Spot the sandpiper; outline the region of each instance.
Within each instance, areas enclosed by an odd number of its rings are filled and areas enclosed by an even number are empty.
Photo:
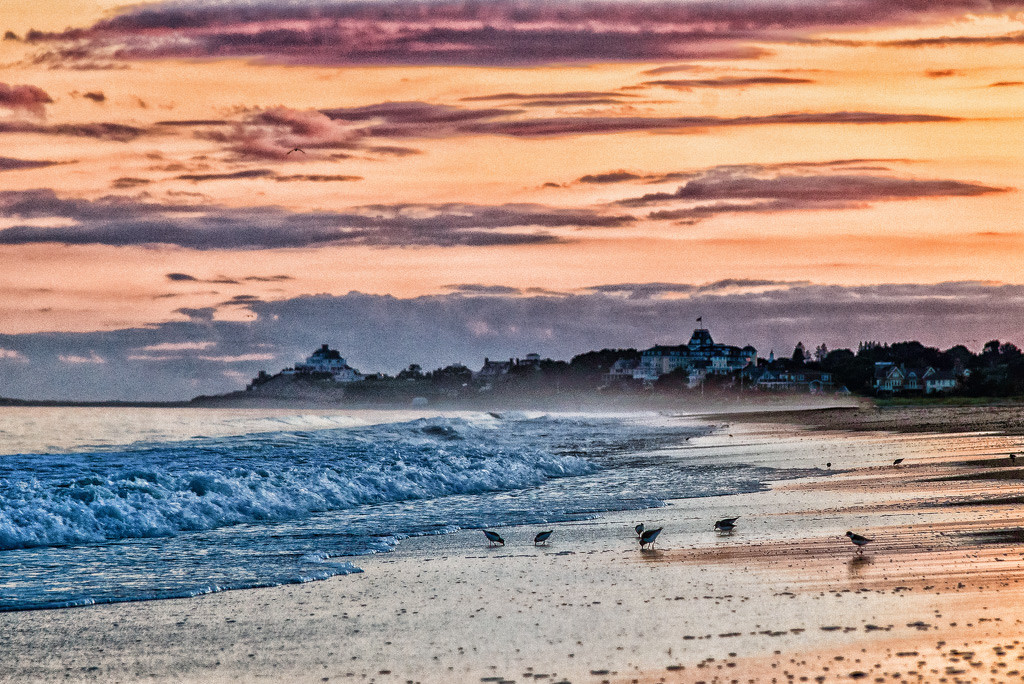
[[[643,549],[645,545],[650,545],[653,549],[653,545],[657,537],[663,529],[661,528],[657,528],[655,529],[645,530],[640,536],[639,541],[641,549]]]
[[[643,523],[638,523],[634,528],[637,535],[639,537],[644,533],[645,527]]]
[[[904,458],[898,458],[893,461],[893,465],[895,466],[901,464],[904,460]]]
[[[846,536],[850,538],[851,542],[857,546],[858,552],[862,552],[862,547],[873,540],[870,539],[855,533],[851,531],[847,531]]]
[[[489,541],[489,545],[498,544],[505,545],[504,539],[497,533],[493,531],[487,530],[483,530],[483,532]]]
[[[738,520],[738,516],[733,518],[729,518],[716,521],[714,525],[714,529],[720,532],[731,533],[736,526],[734,521]]]
[[[539,532],[535,537],[534,542],[535,545],[542,544],[546,544],[553,532],[553,530]]]

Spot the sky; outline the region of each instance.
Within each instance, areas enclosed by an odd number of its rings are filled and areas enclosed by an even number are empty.
[[[916,339],[941,349],[962,343],[977,351],[991,338],[1024,345],[1024,177],[1024,3],[995,1],[623,0],[326,1],[240,0],[117,3],[106,0],[8,0],[0,17],[0,383],[0,396],[45,399],[172,400],[239,389],[262,368],[275,373],[328,342],[361,371],[393,373],[413,362],[428,368],[536,353],[564,360],[585,350],[684,343],[700,317],[716,341],[789,355],[797,342],[834,348]]]

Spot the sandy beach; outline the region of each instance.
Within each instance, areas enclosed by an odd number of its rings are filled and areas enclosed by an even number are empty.
[[[1008,458],[1024,445],[1010,426],[1020,424],[1020,409],[1003,407],[991,410],[901,409],[900,417],[873,409],[732,417],[727,426],[690,448],[730,448],[739,459],[766,458],[764,445],[800,445],[806,477],[777,482],[767,491],[708,498],[674,500],[666,508],[602,515],[593,520],[555,525],[550,546],[532,545],[540,526],[500,528],[507,545],[490,547],[479,530],[407,539],[391,553],[353,559],[364,572],[305,584],[218,593],[200,597],[0,614],[0,678],[4,681],[170,681],[555,682],[1024,681],[1024,566],[1021,461]],[[639,522],[664,529],[653,550],[640,551],[632,526]],[[739,516],[736,531],[725,536],[712,530],[715,519]],[[874,540],[859,551],[844,534],[849,529]]]

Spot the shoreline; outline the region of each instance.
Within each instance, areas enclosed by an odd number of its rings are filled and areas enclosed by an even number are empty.
[[[663,508],[602,514],[598,519],[555,525],[551,546],[532,546],[532,535],[543,526],[501,528],[507,547],[488,547],[479,529],[404,540],[392,553],[348,559],[365,572],[303,584],[229,591],[195,597],[0,614],[0,681],[353,681],[400,682],[523,681],[624,682],[767,681],[806,677],[811,681],[846,681],[899,675],[907,681],[930,681],[970,673],[1012,678],[1022,647],[1015,642],[1023,624],[1016,606],[1024,596],[1024,557],[1014,533],[1024,531],[1024,518],[1006,498],[1019,490],[1004,454],[1021,441],[999,435],[880,433],[869,419],[860,430],[843,431],[840,442],[814,417],[806,428],[749,414],[707,441],[740,452],[769,444],[852,444],[862,445],[865,456],[848,468],[839,454],[835,470],[777,482],[767,491],[671,501]],[[666,529],[653,552],[639,552],[632,526],[639,521]],[[876,539],[859,554],[842,534],[849,528]],[[711,521],[741,515],[735,534],[715,535]],[[893,449],[917,448],[901,467],[890,466]],[[947,415],[951,432],[965,426]]]
[[[882,405],[866,400],[853,407],[825,407],[796,411],[777,410],[741,411],[714,413],[711,417],[743,423],[779,423],[816,430],[830,430],[855,432],[876,431],[904,433],[927,433],[990,432],[1006,435],[1024,435],[1024,404],[1013,402],[995,402],[982,405],[971,404],[955,405]]]

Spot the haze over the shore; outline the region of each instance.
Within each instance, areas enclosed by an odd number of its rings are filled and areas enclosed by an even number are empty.
[[[718,340],[788,354],[796,343],[854,348],[862,340],[979,348],[991,338],[1018,342],[1024,319],[1021,188],[1020,114],[1024,3],[897,3],[863,0],[831,6],[797,0],[550,3],[356,2],[148,2],[15,0],[4,7],[0,56],[0,396],[60,399],[180,399],[239,388],[261,368],[275,372],[327,341],[363,371],[392,373],[412,362],[427,368],[535,353],[562,359],[592,349],[684,342],[699,315]]]

